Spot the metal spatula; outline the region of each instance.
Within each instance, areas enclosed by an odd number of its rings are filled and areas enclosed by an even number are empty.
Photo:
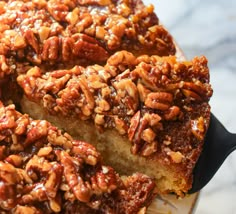
[[[229,154],[236,149],[236,134],[233,134],[227,131],[224,127],[215,116],[211,113],[211,119],[210,124],[205,140],[203,151],[194,169],[193,178],[193,185],[189,193],[194,193],[198,191],[204,187],[212,178],[220,167]]]

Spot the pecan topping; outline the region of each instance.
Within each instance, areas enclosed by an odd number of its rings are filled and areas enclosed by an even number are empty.
[[[200,66],[204,71],[197,69],[193,62],[200,62],[195,59],[191,62],[179,62],[173,57],[166,57],[166,58],[142,56],[137,58],[133,55],[125,51],[120,51],[109,58],[105,66],[98,66],[98,65],[83,67],[76,66],[69,70],[57,70],[45,73],[42,69],[35,67],[31,69],[26,73],[18,76],[18,83],[24,90],[29,99],[34,101],[43,100],[43,104],[50,112],[59,113],[66,115],[72,114],[83,120],[93,119],[95,124],[100,130],[104,128],[116,128],[121,135],[127,134],[129,139],[132,143],[132,152],[147,156],[157,151],[159,143],[164,141],[158,137],[165,131],[165,125],[166,121],[182,121],[184,113],[194,105],[201,103],[207,102],[212,93],[212,89],[208,82],[208,75],[205,71],[205,60],[199,60],[204,64]],[[196,72],[199,72],[199,79],[196,78]],[[196,134],[193,128],[193,134],[199,138]],[[188,78],[192,75],[193,79]],[[201,133],[205,133],[204,129]]]
[[[123,200],[127,199],[126,203],[130,204],[130,213],[136,213],[145,203],[155,186],[151,179],[140,174],[136,174],[123,181],[111,167],[103,165],[101,161],[100,155],[92,145],[81,141],[75,141],[67,133],[63,133],[46,121],[34,120],[30,118],[26,115],[22,115],[14,109],[13,104],[5,107],[0,102],[0,110],[1,114],[0,125],[1,146],[0,153],[0,207],[1,211],[7,212],[11,211],[15,213],[64,213],[70,211],[69,206],[75,206],[74,210],[80,209],[81,206],[89,209],[87,213],[109,206],[104,210],[114,210],[113,206],[108,203],[109,200],[113,201],[119,209],[125,209]],[[131,197],[132,192],[129,189],[132,183],[140,189],[147,188],[143,193],[148,194],[144,198],[133,201],[125,197]],[[142,203],[138,207],[134,204]],[[120,199],[120,194],[123,194]]]
[[[160,25],[151,5],[147,6],[143,5],[141,1],[136,2],[101,0],[62,1],[56,0],[51,0],[47,1],[11,1],[3,2],[1,8],[3,8],[0,17],[0,55],[7,57],[12,57],[17,61],[23,62],[27,61],[35,65],[43,65],[48,64],[57,66],[64,63],[73,64],[79,64],[104,63],[111,54],[119,50],[133,50],[135,55],[148,54],[167,55],[171,55],[175,54],[175,47],[172,38],[166,30]],[[9,71],[9,65],[3,60],[0,71],[6,73],[15,72],[15,70]]]

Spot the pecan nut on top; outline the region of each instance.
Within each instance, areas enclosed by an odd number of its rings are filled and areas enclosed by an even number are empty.
[[[66,62],[88,64],[93,62],[102,63],[113,53],[118,50],[127,50],[132,51],[135,55],[146,54],[169,55],[175,54],[175,47],[172,38],[166,30],[159,24],[158,19],[154,13],[153,5],[145,6],[141,1],[125,0],[114,1],[110,0],[64,1],[59,0],[21,1],[11,0],[6,2],[2,1],[0,4],[0,55],[13,58],[17,61],[26,61],[38,65],[46,63],[51,65]],[[3,73],[7,66],[1,67]]]
[[[5,107],[0,102],[0,206],[1,213],[115,213],[138,213],[139,209],[143,209],[152,201],[155,184],[151,179],[144,175],[137,173],[127,178],[121,179],[115,171],[110,167],[102,164],[100,154],[96,151],[94,147],[87,143],[73,140],[69,134],[63,133],[48,122],[43,120],[33,120],[26,114],[23,115],[16,111],[13,104]]]
[[[157,152],[164,141],[167,141],[164,136],[173,124],[177,123],[181,126],[186,125],[191,130],[194,124],[198,124],[199,114],[193,110],[204,106],[208,110],[208,101],[212,94],[211,86],[209,83],[209,71],[207,67],[207,61],[205,57],[197,57],[189,62],[178,62],[176,57],[166,57],[150,56],[144,55],[136,58],[132,53],[121,51],[111,56],[108,60],[105,66],[96,65],[84,67],[78,66],[68,70],[57,70],[49,72],[44,71],[38,67],[33,67],[25,74],[19,75],[17,79],[18,83],[24,90],[25,95],[32,101],[42,104],[47,110],[53,114],[61,114],[65,116],[72,115],[82,120],[93,120],[96,126],[101,129],[114,128],[122,135],[127,135],[132,144],[132,152],[144,156],[149,156]],[[192,130],[193,136],[200,140],[206,130],[204,118],[199,120],[203,122],[203,129],[196,131]],[[184,148],[192,149],[187,146],[183,147],[179,146],[174,150],[179,151]],[[166,148],[172,146],[165,144]]]

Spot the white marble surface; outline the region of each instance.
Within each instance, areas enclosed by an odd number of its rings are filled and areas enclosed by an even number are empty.
[[[187,57],[189,59],[197,55],[204,55],[208,58],[211,75],[211,81],[214,91],[211,101],[212,111],[228,130],[236,133],[236,43],[236,0],[216,0],[212,1],[208,0],[144,0],[145,2],[154,4],[157,13],[161,21],[169,30]],[[208,185],[202,190],[199,202],[196,210],[196,214],[236,214],[236,152],[233,152],[227,159]]]

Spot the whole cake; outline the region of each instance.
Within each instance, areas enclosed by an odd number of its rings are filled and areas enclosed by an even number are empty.
[[[118,204],[127,199],[132,205],[126,213],[144,212],[153,195],[153,184],[149,177],[155,181],[157,193],[173,193],[182,196],[191,188],[194,167],[201,153],[210,118],[210,107],[208,102],[213,92],[209,83],[209,71],[206,57],[196,57],[190,61],[184,61],[178,57],[172,37],[159,22],[152,5],[146,6],[139,0],[75,0],[69,1],[53,0],[13,1],[0,1],[0,98],[5,105],[13,102],[21,113],[26,113],[36,120],[45,119],[62,130],[67,132],[74,138],[72,147],[88,145],[85,141],[93,144],[92,151],[96,151],[94,147],[100,152],[103,160],[95,171],[90,172],[91,165],[85,168],[86,179],[90,179],[103,169],[102,163],[110,165],[119,173],[130,176],[123,181],[111,168],[104,168],[111,170],[120,185],[114,191],[89,193],[89,201],[73,202],[64,199],[60,188],[60,195],[64,201],[60,209],[72,213],[77,209],[95,209],[99,214],[105,205],[105,212],[118,206],[121,214],[127,207]],[[73,159],[72,150],[64,147],[63,142],[58,149],[50,140],[38,145],[36,136],[37,149],[32,153],[37,156],[41,146],[43,151],[50,147],[54,155],[52,161],[64,167],[63,183],[67,178],[62,156],[65,155],[66,159]],[[78,156],[85,161],[91,149]],[[40,205],[48,207],[51,201],[47,198],[45,203],[40,201]],[[29,205],[19,203],[14,209]],[[28,174],[25,164],[21,169]],[[133,198],[144,199],[136,203]],[[147,173],[148,177],[136,172]],[[127,197],[120,193],[127,191]],[[106,207],[111,201],[113,207]],[[141,185],[145,189],[142,196]],[[45,185],[48,178],[43,177]],[[100,201],[95,203],[98,196]]]

